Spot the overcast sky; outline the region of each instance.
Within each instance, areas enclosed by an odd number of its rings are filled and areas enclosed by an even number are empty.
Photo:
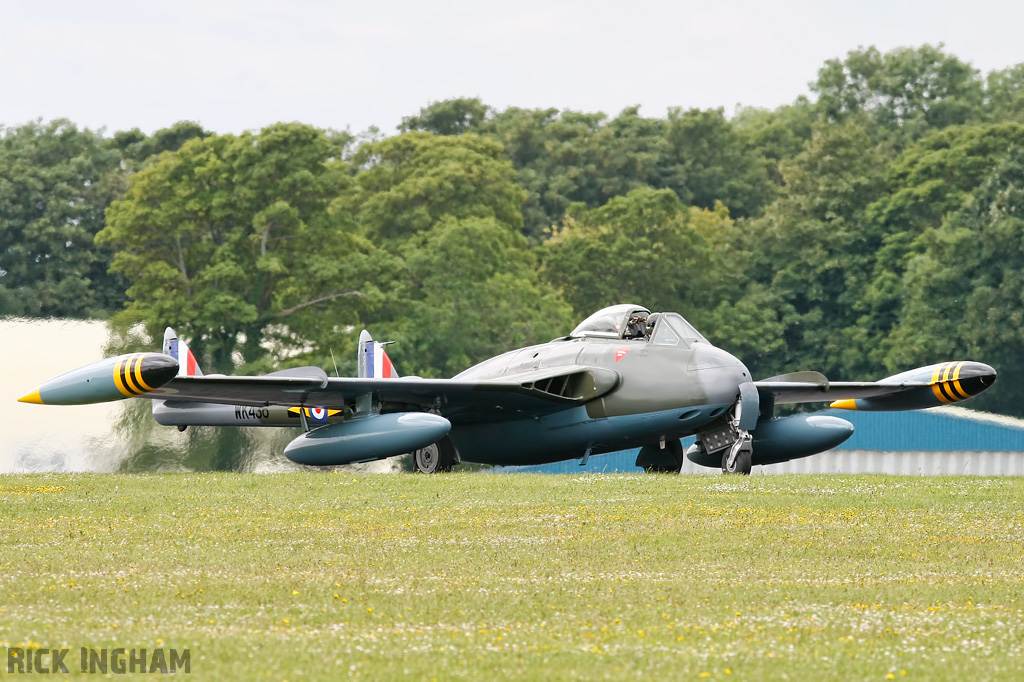
[[[187,118],[217,132],[238,132],[285,119],[358,132],[374,124],[390,135],[401,120],[432,101],[474,95],[493,107],[554,107],[614,114],[637,103],[646,116],[664,116],[668,107],[724,107],[730,114],[737,104],[773,108],[806,93],[823,61],[872,44],[884,51],[900,46],[945,43],[946,49],[984,72],[1024,62],[1024,2],[858,0],[839,3],[817,0],[753,0],[706,2],[643,0],[393,1],[258,0],[147,2],[120,0],[92,2],[0,0],[0,123],[11,127],[37,118],[67,117],[82,126],[113,131],[139,127],[148,133]]]

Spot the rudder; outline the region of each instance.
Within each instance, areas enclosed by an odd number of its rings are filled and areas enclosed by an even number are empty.
[[[365,328],[360,334],[358,346],[359,350],[358,359],[358,378],[398,378],[399,376],[384,347],[392,342],[376,342]]]
[[[189,376],[203,376],[203,373],[190,349],[185,341],[177,337],[175,330],[170,327],[166,327],[164,335],[163,352],[177,360],[179,365],[178,377]]]

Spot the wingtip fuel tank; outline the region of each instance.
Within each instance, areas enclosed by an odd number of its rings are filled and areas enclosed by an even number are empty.
[[[19,398],[19,402],[50,405],[75,405],[99,403],[139,396],[159,388],[175,377],[178,371],[178,362],[172,357],[162,353],[146,352],[128,354],[105,359],[71,371],[48,381],[36,389]]]
[[[41,398],[40,391],[38,388],[18,398],[19,402],[35,404],[45,404]]]
[[[997,371],[987,364],[970,361],[940,363],[907,371],[882,380],[880,384],[897,384],[905,382],[919,382],[923,385],[919,388],[909,392],[871,398],[845,399],[832,402],[829,407],[840,409],[866,411],[891,411],[921,409],[957,403],[982,393],[993,385],[997,378]]]

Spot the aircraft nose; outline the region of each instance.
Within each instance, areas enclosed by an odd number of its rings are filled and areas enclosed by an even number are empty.
[[[726,351],[710,345],[699,344],[694,351],[687,369],[688,373],[695,373],[708,392],[710,400],[712,393],[723,400],[731,401],[735,399],[737,387],[741,384],[752,381],[749,371],[741,361]]]
[[[687,369],[690,373],[716,369],[727,368],[738,369],[749,378],[749,373],[741,361],[726,351],[716,347],[703,344],[699,344],[695,347]]]

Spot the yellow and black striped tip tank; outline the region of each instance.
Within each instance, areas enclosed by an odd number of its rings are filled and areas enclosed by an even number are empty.
[[[891,411],[920,409],[957,403],[979,394],[991,387],[996,382],[997,372],[992,367],[984,363],[969,361],[957,361],[940,363],[919,368],[889,377],[877,383],[884,385],[920,385],[918,389],[878,397],[838,400],[830,404],[834,408],[864,411]]]
[[[71,371],[44,383],[38,388],[19,398],[19,402],[52,405],[76,405],[97,403],[139,396],[161,387],[177,375],[179,367],[178,362],[171,356],[155,351],[122,355],[105,359]]]

